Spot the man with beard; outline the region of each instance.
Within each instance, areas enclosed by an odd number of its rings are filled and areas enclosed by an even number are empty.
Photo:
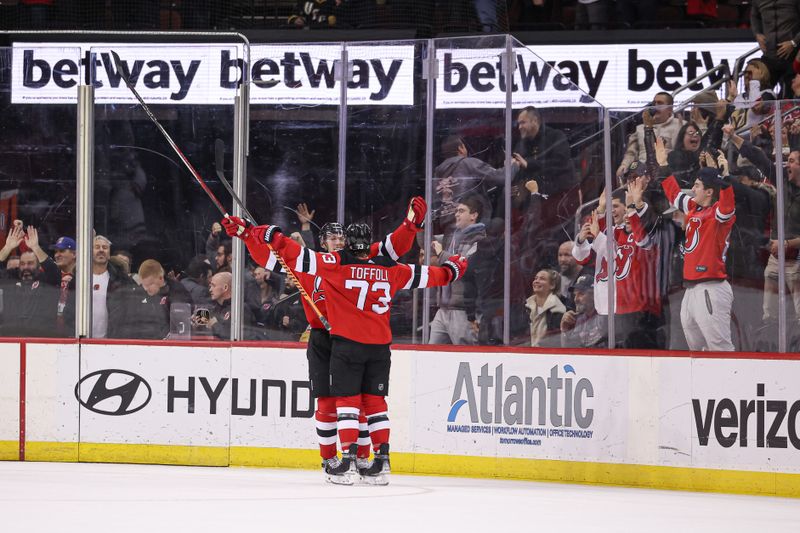
[[[561,275],[561,286],[560,295],[565,304],[568,309],[575,309],[575,304],[572,289],[575,282],[582,273],[583,268],[572,255],[572,250],[574,246],[574,242],[570,240],[560,243],[558,251],[558,269]]]
[[[92,270],[93,274],[92,285],[92,338],[122,338],[123,334],[120,330],[126,323],[131,298],[135,297],[134,292],[135,284],[122,270],[113,263],[109,261],[111,241],[101,235],[97,235],[93,241]]]
[[[566,311],[561,320],[561,347],[600,348],[607,348],[607,321],[605,316],[598,314],[594,304],[594,274],[582,274],[569,289],[573,294],[576,309]]]
[[[3,336],[26,337],[45,337],[54,335],[60,276],[59,269],[54,262],[39,245],[38,232],[33,226],[28,226],[27,231],[23,231],[22,223],[15,222],[0,253],[0,262],[4,263],[10,254],[24,242],[29,249],[21,253],[18,268],[7,271],[2,282],[3,293],[2,310],[2,321],[0,332]]]

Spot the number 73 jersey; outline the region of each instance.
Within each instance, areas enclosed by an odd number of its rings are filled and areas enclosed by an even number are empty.
[[[388,257],[382,256],[361,260],[345,250],[331,253],[314,252],[300,245],[279,233],[271,243],[293,270],[322,277],[322,287],[325,291],[328,319],[331,325],[331,334],[364,344],[389,344],[392,340],[389,318],[392,299],[398,290],[442,286],[451,282],[451,270],[445,267],[412,265],[397,263]]]

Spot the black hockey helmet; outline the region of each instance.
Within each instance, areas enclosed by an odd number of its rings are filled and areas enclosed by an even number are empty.
[[[356,254],[365,252],[369,250],[372,241],[371,230],[367,224],[359,223],[352,223],[346,229],[346,247],[352,252]]]
[[[323,225],[320,231],[319,236],[320,245],[323,246],[325,245],[325,241],[331,236],[337,236],[344,237],[345,233],[343,225],[337,222],[330,222]],[[332,249],[327,251],[333,251]]]

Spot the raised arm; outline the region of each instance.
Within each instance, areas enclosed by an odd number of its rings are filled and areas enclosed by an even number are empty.
[[[387,256],[396,261],[410,250],[412,246],[417,233],[422,230],[425,217],[427,210],[427,205],[422,197],[417,196],[412,199],[409,204],[407,214],[398,228],[394,231],[386,236],[382,241],[373,243],[370,248],[370,257],[381,256],[379,255]]]

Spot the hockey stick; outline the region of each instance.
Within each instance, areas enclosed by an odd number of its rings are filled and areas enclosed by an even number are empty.
[[[231,195],[234,200],[240,207],[243,213],[253,225],[255,223],[255,219],[246,208],[244,204],[240,199],[226,179],[224,172],[224,159],[225,143],[220,139],[215,139],[215,165],[217,177],[222,183],[226,189]]]
[[[163,127],[131,83],[121,66],[121,59],[115,51],[111,51],[117,71],[142,108],[164,137],[192,175],[225,219],[230,217],[225,208],[210,189],[197,171],[191,164],[171,137]],[[318,308],[284,260],[274,249],[270,243],[266,243],[267,247],[276,258],[288,275],[292,278],[301,294],[309,304],[325,328],[330,332],[331,326]],[[222,175],[223,182],[235,200],[246,214],[246,209]]]

